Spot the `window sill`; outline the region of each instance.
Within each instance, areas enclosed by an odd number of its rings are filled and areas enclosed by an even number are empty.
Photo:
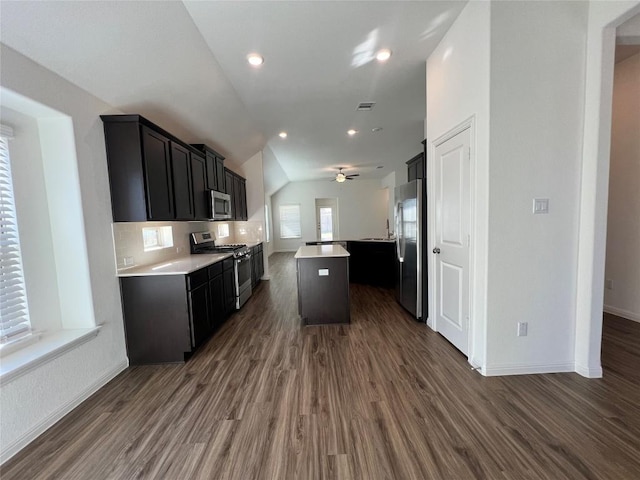
[[[90,340],[98,335],[100,327],[92,327],[94,328],[82,329],[63,330],[42,335],[40,340],[17,351],[9,354],[3,357],[0,364],[0,385],[3,385],[36,368],[58,357],[68,351]]]

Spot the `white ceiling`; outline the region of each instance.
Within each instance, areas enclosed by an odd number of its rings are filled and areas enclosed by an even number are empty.
[[[268,163],[275,172],[265,172],[267,193],[277,187],[271,184],[285,172],[290,181],[328,177],[332,167],[357,165],[363,177],[382,177],[420,151],[425,113],[425,60],[464,6],[465,2],[437,1],[328,1],[306,2],[293,1],[77,2],[54,2],[2,1],[0,41],[126,113],[140,113],[188,142],[207,143],[237,164],[266,148],[274,152]],[[381,48],[390,48],[394,54],[385,65],[372,60],[372,53]],[[257,69],[247,65],[246,55],[256,50],[265,57],[265,64]],[[372,112],[356,112],[356,105],[364,100],[377,102]],[[354,138],[345,134],[350,127],[360,131]],[[276,135],[282,130],[289,132],[286,141]],[[375,126],[384,128],[378,133],[370,132]]]

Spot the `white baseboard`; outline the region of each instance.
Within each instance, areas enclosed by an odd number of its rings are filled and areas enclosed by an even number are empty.
[[[576,364],[575,372],[582,376],[588,378],[602,378],[603,372],[601,365],[594,367],[584,366]]]
[[[32,428],[1,452],[0,457],[0,466],[8,460],[33,441],[74,409],[98,390],[105,385],[128,367],[128,361],[126,360],[117,365],[94,382],[76,397],[63,405]]]
[[[498,376],[515,375],[538,374],[557,373],[576,372],[574,363],[567,363],[565,364],[552,364],[530,365],[497,365],[486,367],[479,372],[485,376]]]
[[[607,305],[604,305],[603,310],[608,313],[630,320],[640,322],[640,314],[634,313],[630,311]]]

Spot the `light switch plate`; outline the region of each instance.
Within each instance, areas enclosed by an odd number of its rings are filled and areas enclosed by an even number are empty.
[[[534,198],[533,201],[533,213],[536,214],[548,214],[549,212],[549,199],[547,198]]]

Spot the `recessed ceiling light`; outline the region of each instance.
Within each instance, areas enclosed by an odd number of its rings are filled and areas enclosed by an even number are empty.
[[[376,54],[376,59],[381,62],[383,62],[387,61],[390,57],[392,53],[391,50],[387,49],[380,49]]]
[[[371,131],[375,133],[378,132],[382,131],[384,129],[381,127],[373,127]]]
[[[287,132],[282,131],[282,132],[279,133],[279,137],[283,139],[287,138]]]
[[[260,55],[256,53],[252,53],[246,56],[249,63],[253,66],[259,66],[263,64],[264,62],[264,58]]]
[[[358,131],[354,129],[351,129],[347,131],[347,134],[350,136],[354,136],[357,132],[358,134]]]

